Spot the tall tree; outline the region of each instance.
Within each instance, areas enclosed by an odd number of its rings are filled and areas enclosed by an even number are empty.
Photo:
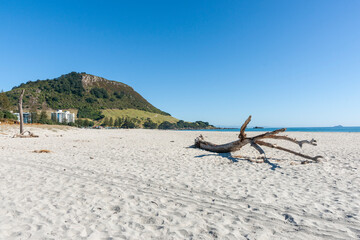
[[[120,128],[122,125],[124,121],[124,119],[119,117],[117,119],[118,121],[118,125],[116,126]]]
[[[39,119],[39,123],[44,124],[45,124],[49,123],[48,118],[46,112],[47,111],[42,110],[44,111],[41,111]]]
[[[37,109],[35,105],[32,105],[30,109],[31,118],[31,122],[33,123],[37,123],[39,119],[39,114],[37,113]]]
[[[106,117],[103,122],[102,125],[105,126],[109,126],[109,119],[110,118]]]
[[[6,94],[4,93],[6,92],[1,91],[0,96],[0,110],[10,110],[10,106],[11,106],[8,98]]]
[[[31,119],[32,123],[37,123],[38,121],[38,115],[36,111],[35,112],[31,112]]]

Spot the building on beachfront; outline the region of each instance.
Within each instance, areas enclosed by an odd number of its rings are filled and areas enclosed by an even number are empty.
[[[31,113],[28,112],[24,112],[23,115],[23,119],[24,123],[32,123]],[[16,116],[17,116],[18,121],[20,121],[20,114],[18,113],[12,113]]]
[[[51,119],[56,122],[63,123],[74,123],[75,121],[75,114],[68,111],[57,110],[56,112],[51,113]]]

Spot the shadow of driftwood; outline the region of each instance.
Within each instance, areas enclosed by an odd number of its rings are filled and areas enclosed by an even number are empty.
[[[236,163],[240,161],[238,160],[244,161],[248,161],[252,162],[249,159],[245,158],[235,157],[230,153],[211,153],[207,154],[204,154],[196,156],[194,157],[199,158],[210,156],[220,156],[229,160],[233,163]],[[279,159],[273,158],[275,159],[269,158],[268,158],[263,162],[268,164],[272,167],[270,169],[274,171],[275,170],[278,168],[281,168],[279,164],[273,163],[269,161],[269,159],[274,160],[275,160],[279,161],[283,159]]]
[[[239,161],[240,160],[248,160],[246,159],[237,158],[233,157],[230,153],[213,153],[211,154],[206,154],[195,156],[196,158],[200,158],[208,156],[220,156],[224,158],[226,158],[234,163]]]
[[[265,161],[264,159],[264,163],[266,163],[270,165],[272,167],[270,169],[274,171],[275,170],[277,169],[275,168],[281,168],[279,164],[274,163],[270,162],[267,158]]]

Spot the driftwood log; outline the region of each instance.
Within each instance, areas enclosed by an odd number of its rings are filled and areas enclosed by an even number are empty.
[[[38,136],[29,131],[24,131],[24,127],[23,110],[22,104],[23,102],[23,98],[25,91],[25,89],[23,89],[19,98],[18,108],[19,108],[20,126],[20,134],[16,134],[12,137],[15,138],[31,138],[38,137]]]
[[[309,141],[305,140],[299,141],[293,138],[286,136],[278,136],[277,134],[281,133],[286,131],[286,128],[279,129],[271,132],[267,132],[253,137],[246,137],[245,129],[251,120],[251,116],[250,115],[242,126],[240,130],[239,139],[235,141],[226,144],[218,145],[205,141],[202,135],[195,139],[195,147],[206,150],[211,152],[222,153],[227,153],[234,152],[239,150],[243,147],[248,144],[256,149],[261,155],[261,157],[264,161],[268,161],[266,157],[265,153],[261,146],[278,149],[278,150],[285,151],[290,153],[301,157],[315,162],[319,162],[322,156],[311,157],[295,151],[278,146],[277,145],[262,141],[262,140],[267,139],[273,139],[284,140],[292,142],[296,144],[301,148],[305,144],[309,144],[317,147],[317,142],[313,139]],[[303,163],[308,163],[308,161],[304,161]]]

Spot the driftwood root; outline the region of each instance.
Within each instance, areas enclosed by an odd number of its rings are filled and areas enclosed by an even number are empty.
[[[36,135],[33,133],[29,131],[26,131],[20,134],[16,134],[12,137],[15,138],[36,138],[40,136]]]

